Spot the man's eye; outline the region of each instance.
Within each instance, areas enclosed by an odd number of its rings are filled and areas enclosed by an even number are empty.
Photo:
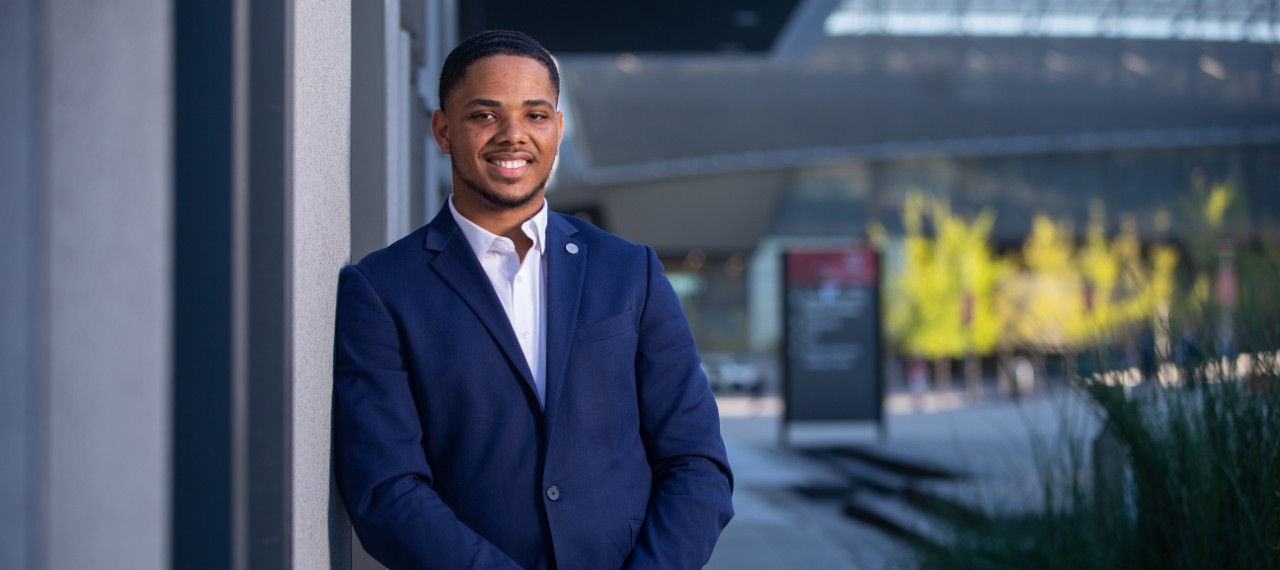
[[[483,120],[489,120],[497,117],[495,114],[490,112],[480,112],[482,113],[477,113],[472,116],[474,119]]]
[[[548,116],[548,115],[541,113],[532,113],[528,116],[530,120],[537,121],[545,120]]]

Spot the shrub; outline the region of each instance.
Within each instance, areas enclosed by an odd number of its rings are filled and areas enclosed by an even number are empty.
[[[1207,357],[1183,368],[1178,386],[1158,386],[1154,381],[1131,389],[1110,381],[1115,375],[1101,374],[1078,380],[1075,387],[1088,397],[1107,428],[1091,443],[1068,437],[1038,447],[1043,504],[1034,512],[1012,516],[966,513],[963,524],[956,524],[955,540],[950,545],[925,547],[921,561],[925,568],[972,569],[1023,568],[1280,569],[1280,377],[1274,351],[1237,358]],[[1270,345],[1274,336],[1253,334],[1241,337],[1241,345]],[[1091,448],[1093,461],[1086,461],[1084,450]],[[1215,352],[1199,346],[1202,355]]]

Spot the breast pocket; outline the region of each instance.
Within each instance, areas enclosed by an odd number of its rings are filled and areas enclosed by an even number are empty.
[[[631,308],[624,312],[586,325],[579,326],[575,334],[575,343],[594,343],[623,335],[635,331],[634,312]]]

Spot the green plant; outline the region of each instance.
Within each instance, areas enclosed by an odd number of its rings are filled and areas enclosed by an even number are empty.
[[[889,278],[890,291],[887,295],[887,336],[892,343],[908,354],[932,359],[991,353],[995,349],[1003,326],[995,312],[997,285],[1007,266],[992,250],[989,238],[996,216],[988,209],[969,219],[954,213],[946,202],[917,191],[908,194],[903,207],[903,268]],[[933,236],[926,235],[926,228],[932,228]]]
[[[1132,390],[1112,382],[1106,373],[1079,379],[1076,387],[1087,396],[1107,427],[1099,441],[1087,442],[1069,437],[1038,447],[1043,501],[1039,509],[1010,518],[988,513],[958,524],[954,543],[924,549],[922,567],[954,569],[1037,568],[1138,568],[1143,569],[1280,568],[1280,373],[1274,352],[1254,357],[1247,369],[1205,347],[1199,347],[1208,355],[1184,385],[1158,388],[1153,382]],[[1119,452],[1117,461],[1089,465],[1083,449],[1110,445]],[[1274,336],[1277,326],[1274,322],[1267,328],[1245,330],[1240,337]]]

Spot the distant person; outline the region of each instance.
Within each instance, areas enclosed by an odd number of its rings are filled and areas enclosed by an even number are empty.
[[[1018,356],[1013,359],[1014,392],[1013,393],[1015,399],[1030,396],[1035,387],[1036,370],[1030,359],[1025,356]]]
[[[702,568],[731,515],[732,478],[720,432],[718,413],[681,306],[652,249],[627,242],[578,219],[548,211],[543,193],[562,137],[558,70],[549,53],[534,40],[518,32],[488,31],[466,39],[445,59],[439,82],[439,105],[430,122],[435,141],[452,162],[452,196],[432,222],[341,272],[337,315],[333,432],[337,486],[363,546],[389,569],[456,568]]]
[[[1139,367],[1142,377],[1142,382],[1155,382],[1158,380],[1159,368],[1159,357],[1154,335],[1150,328],[1143,328],[1138,340],[1139,362]]]
[[[1202,347],[1202,340],[1196,328],[1190,325],[1184,325],[1174,350],[1175,352],[1174,358],[1180,370],[1182,382],[1189,385],[1203,380],[1205,375],[1203,368],[1206,360]]]
[[[908,370],[908,384],[914,411],[920,412],[924,411],[926,407],[925,397],[928,390],[928,375],[927,366],[924,360],[920,358],[911,358]]]

